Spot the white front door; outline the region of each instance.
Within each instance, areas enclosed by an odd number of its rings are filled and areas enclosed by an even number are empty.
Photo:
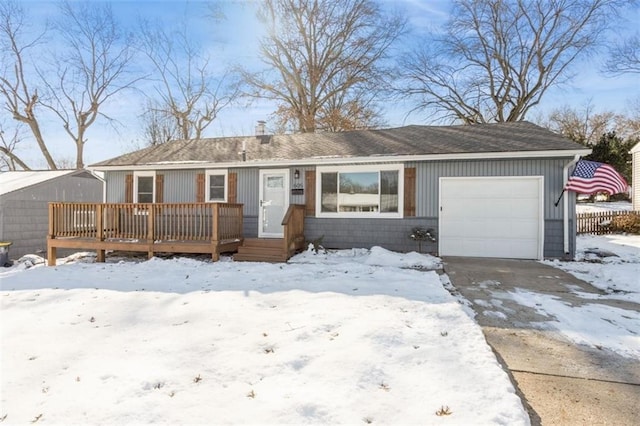
[[[285,169],[279,169],[277,170],[260,170],[259,211],[259,229],[258,236],[268,238],[283,238],[283,230],[282,221],[289,206],[289,170]]]

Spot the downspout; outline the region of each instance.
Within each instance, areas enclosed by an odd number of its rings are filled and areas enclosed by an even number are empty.
[[[569,254],[569,219],[568,215],[569,205],[569,198],[567,193],[563,200],[563,226],[564,244],[563,246],[565,254]],[[569,175],[569,168],[574,165],[579,161],[580,157],[579,155],[575,155],[573,160],[566,164],[563,169],[563,188],[565,187],[568,181]]]

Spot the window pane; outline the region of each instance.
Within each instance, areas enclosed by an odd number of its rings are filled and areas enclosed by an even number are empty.
[[[153,203],[153,180],[154,180],[153,176],[138,176],[137,181],[137,202],[142,203]]]
[[[148,176],[142,177],[143,176],[139,177],[138,178],[138,192],[141,193],[152,193],[153,191],[153,177],[150,176],[146,177]]]
[[[221,187],[225,186],[224,185],[224,175],[210,175],[210,186]]]
[[[339,173],[340,193],[338,198],[339,212],[377,212],[379,209],[379,181],[378,183],[379,176],[378,172],[349,172],[349,173]]]
[[[153,194],[145,193],[139,193],[138,198],[138,202],[141,203],[152,203],[153,201]]]
[[[210,200],[224,200],[224,187],[221,188],[217,187],[211,187],[210,190]]]
[[[224,181],[225,179],[224,175],[209,175],[209,201],[218,200],[224,200],[225,196],[225,192]]]
[[[321,173],[321,212],[337,212],[337,173]]]
[[[284,177],[282,176],[267,176],[266,187],[270,189],[284,189]]]
[[[398,185],[399,175],[398,171],[382,171],[380,174],[380,212],[398,212]]]

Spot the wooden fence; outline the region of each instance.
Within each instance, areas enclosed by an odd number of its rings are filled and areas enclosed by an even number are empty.
[[[577,215],[577,234],[593,234],[597,235],[610,234],[617,231],[611,226],[615,218],[634,215],[635,216],[640,216],[640,211],[609,211],[605,212],[583,213]]]

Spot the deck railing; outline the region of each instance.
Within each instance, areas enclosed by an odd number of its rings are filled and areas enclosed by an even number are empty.
[[[284,249],[287,255],[287,258],[291,257],[295,252],[304,248],[304,227],[305,205],[291,204],[288,209],[282,222],[284,229],[284,234],[283,238],[284,242]]]
[[[104,249],[112,249],[136,251],[148,251],[151,257],[155,251],[166,249],[178,252],[212,253],[214,260],[218,258],[220,251],[233,245],[241,243],[243,236],[243,205],[224,203],[176,203],[158,204],[136,203],[49,203],[49,231],[48,240],[49,262],[55,264],[55,247],[82,248],[96,248],[98,252],[98,260],[104,260]]]

